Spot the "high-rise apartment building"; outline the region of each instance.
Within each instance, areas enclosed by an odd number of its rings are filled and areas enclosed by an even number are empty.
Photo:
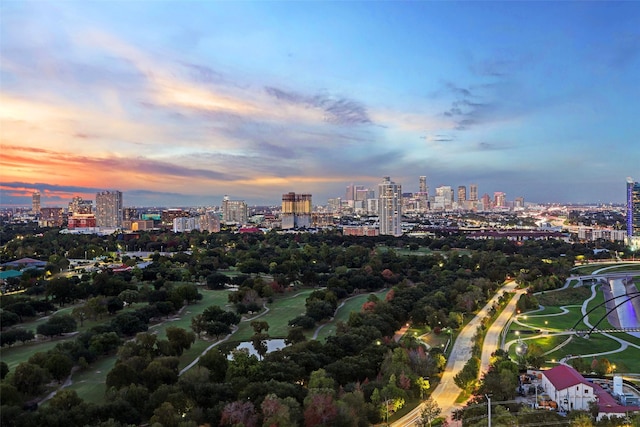
[[[345,195],[345,199],[343,200],[350,201],[357,200],[357,194],[359,190],[363,190],[365,186],[359,185],[350,184],[346,189]]]
[[[434,204],[433,202],[432,208],[438,210],[451,210],[453,207],[454,197],[454,193],[452,187],[448,186],[440,186],[435,189]]]
[[[418,204],[417,209],[421,212],[426,212],[429,207],[428,199],[429,201],[429,189],[427,183],[426,176],[419,176],[419,190],[417,196]]]
[[[32,193],[32,213],[35,215],[39,215],[41,212],[41,197],[40,192],[37,190]]]
[[[428,195],[428,190],[426,176],[420,176],[419,179],[419,193],[427,193]]]
[[[459,204],[462,205],[467,201],[467,191],[466,186],[458,186],[457,190],[458,200]]]
[[[223,199],[222,206],[222,219],[225,224],[237,224],[242,225],[248,223],[248,208],[246,203],[242,200],[230,200],[228,196],[225,195]]]
[[[199,226],[201,231],[207,231],[211,233],[215,233],[220,232],[220,217],[216,212],[212,211],[206,211],[204,214],[199,216]]]
[[[640,182],[634,182],[632,178],[628,177],[627,180],[627,186],[626,188],[627,192],[626,196],[627,206],[626,216],[627,230],[627,237],[640,237]]]
[[[502,208],[506,207],[506,194],[503,192],[494,192],[494,207],[497,208]]]
[[[63,226],[65,217],[64,214],[64,209],[59,207],[46,207],[40,209],[38,222],[39,226],[44,227],[59,227]]]
[[[312,194],[297,194],[293,192],[290,192],[282,195],[282,200],[281,225],[282,229],[304,228],[311,226],[312,202]]]
[[[477,184],[470,184],[469,190],[470,188],[469,201],[470,201],[474,202],[479,200],[478,197],[478,188]]]
[[[390,177],[384,177],[382,182],[378,186],[378,201],[379,223],[380,235],[389,235],[398,236],[402,235],[401,221],[402,219],[402,189],[401,185],[391,181]]]
[[[327,204],[327,208],[328,212],[333,213],[340,213],[342,209],[342,199],[340,198],[329,198]]]
[[[98,192],[96,195],[96,210],[95,214],[96,220],[96,226],[104,228],[121,228],[123,219],[123,192],[117,191],[108,191]]]
[[[72,215],[75,214],[92,214],[92,200],[85,200],[80,196],[76,196],[71,199],[73,200],[68,204],[68,213]]]

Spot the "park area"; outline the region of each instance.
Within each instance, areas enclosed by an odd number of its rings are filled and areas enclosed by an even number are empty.
[[[233,348],[243,342],[249,341],[254,332],[250,324],[253,319],[267,322],[269,326],[268,333],[270,338],[286,338],[290,328],[288,322],[297,316],[304,314],[306,299],[315,289],[305,289],[291,292],[273,298],[271,302],[267,303],[260,312],[246,314],[228,337],[219,340],[205,335],[197,339],[180,357],[179,369],[183,370],[211,347],[224,342],[224,348]],[[112,354],[102,358],[82,369],[75,370],[64,387],[75,391],[89,402],[101,402],[104,398],[106,376],[116,363],[117,355]],[[225,309],[230,309],[231,305],[228,301],[231,290],[216,290],[200,289],[202,299],[186,306],[177,314],[149,326],[149,332],[156,334],[161,339],[165,339],[167,327],[176,327],[191,331],[191,319],[213,305],[219,306]],[[108,316],[95,320],[86,319],[76,332],[52,339],[42,339],[1,349],[2,360],[12,369],[38,352],[45,352],[54,348],[57,344],[74,339],[77,334],[109,320]],[[337,309],[334,317],[305,332],[307,339],[323,340],[336,333],[336,325],[340,322],[347,322],[351,311],[359,311],[370,296],[369,292],[346,299]],[[47,319],[41,318],[24,325],[36,329],[38,324],[44,323]],[[379,299],[384,299],[388,289],[375,294]],[[70,313],[74,306],[69,306],[57,312]],[[139,303],[123,310],[132,310],[144,304]]]
[[[535,295],[540,308],[520,313],[513,318],[504,336],[504,348],[508,350],[513,360],[517,360],[522,357],[521,349],[525,348],[528,356],[537,355],[542,363],[542,368],[551,368],[561,361],[571,363],[580,358],[589,366],[594,366],[598,360],[605,359],[610,372],[627,374],[640,372],[640,333],[632,331],[624,332],[614,325],[608,313],[612,304],[606,305],[604,288],[609,286],[606,282],[569,280],[567,286],[561,289],[539,293]],[[637,265],[621,264],[589,265],[577,267],[573,272],[582,276],[600,272],[614,273],[638,271]],[[614,304],[630,304],[634,294],[625,302],[619,297]],[[639,283],[640,277],[634,277],[635,283]],[[616,312],[613,308],[614,317]]]

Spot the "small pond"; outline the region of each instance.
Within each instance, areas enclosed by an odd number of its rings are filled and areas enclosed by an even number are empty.
[[[287,346],[284,339],[270,339],[266,340],[267,348],[267,353],[274,351],[279,350]],[[238,345],[235,350],[247,349],[250,355],[253,355],[259,358],[259,356],[254,347],[250,341],[248,342],[243,342]],[[230,352],[228,358],[231,359],[233,358],[233,354]]]

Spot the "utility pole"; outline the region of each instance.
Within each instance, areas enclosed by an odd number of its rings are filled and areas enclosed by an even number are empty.
[[[486,393],[485,396],[487,398],[488,412],[488,427],[492,427],[491,420],[491,400],[490,398]]]

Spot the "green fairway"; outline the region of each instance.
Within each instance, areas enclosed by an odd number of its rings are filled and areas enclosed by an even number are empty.
[[[269,311],[255,319],[268,322],[269,326],[268,335],[273,338],[286,338],[289,330],[288,322],[292,319],[306,312],[306,299],[310,293],[314,292],[314,289],[303,290],[294,294],[295,295],[278,298],[268,305]],[[254,333],[249,321],[244,321],[239,324],[238,330],[232,337],[233,341],[248,341]]]
[[[99,360],[91,365],[85,370],[74,373],[72,377],[73,383],[68,388],[76,391],[78,395],[82,397],[86,402],[100,403],[104,402],[106,387],[105,382],[106,376],[115,364],[117,357],[113,355]]]
[[[323,341],[328,337],[335,334],[337,323],[341,321],[344,322],[348,321],[351,312],[356,311],[356,312],[360,311],[362,306],[367,300],[370,294],[364,294],[349,298],[344,304],[343,306],[338,308],[336,316],[331,320],[324,324],[324,325],[318,334],[317,339]],[[374,294],[380,299],[384,299],[389,291],[390,290],[384,290]],[[313,336],[312,332],[309,336]]]
[[[34,354],[38,352],[45,352],[55,347],[59,343],[74,339],[74,336],[69,336],[62,338],[54,338],[53,340],[33,341],[23,345],[17,344],[11,347],[2,347],[0,350],[0,359],[8,365],[10,370],[12,370],[19,364],[26,361]]]

